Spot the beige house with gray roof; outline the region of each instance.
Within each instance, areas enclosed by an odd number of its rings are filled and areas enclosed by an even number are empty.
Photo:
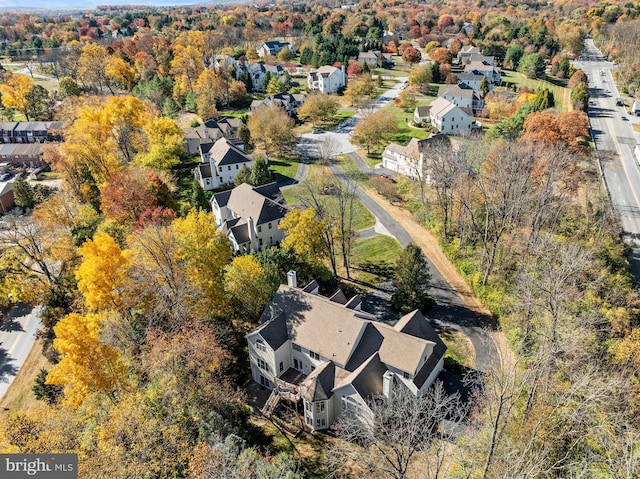
[[[284,238],[284,231],[278,226],[288,211],[286,201],[276,183],[271,183],[256,187],[245,183],[233,189],[214,194],[211,200],[212,210],[217,226],[222,229],[229,239],[234,252],[247,253],[260,250],[265,247],[279,244]]]
[[[297,287],[295,273],[290,271],[287,285],[282,285],[262,315],[259,326],[247,335],[252,376],[257,383],[273,391],[263,410],[264,414],[270,414],[281,399],[303,402],[305,424],[312,430],[325,429],[342,414],[355,414],[367,419],[371,414],[367,400],[377,395],[389,395],[392,388],[402,385],[418,397],[424,394],[442,369],[446,347],[424,316],[417,310],[404,316],[393,326],[376,321],[375,316],[361,310],[359,297],[355,297],[348,301],[340,290],[330,298],[320,296],[315,281],[303,289]]]

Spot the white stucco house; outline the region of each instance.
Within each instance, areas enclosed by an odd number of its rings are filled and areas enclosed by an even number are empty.
[[[473,122],[470,110],[461,108],[457,106],[452,102],[443,98],[438,98],[431,103],[430,116],[431,124],[436,127],[439,132],[448,135],[456,135],[469,133],[471,131]]]
[[[246,165],[250,170],[257,156],[245,153],[242,148],[242,142],[238,140],[230,140],[224,137],[219,139],[214,143],[201,143],[199,146],[202,162],[193,170],[194,176],[205,191],[213,190],[223,186],[232,184],[242,167]]]
[[[307,79],[309,90],[313,91],[316,90],[322,93],[335,93],[341,88],[345,87],[347,82],[347,77],[344,66],[340,68],[329,66],[322,66],[317,70],[308,73]]]
[[[211,200],[212,212],[218,227],[222,229],[229,239],[234,252],[247,253],[280,243],[284,238],[284,231],[278,226],[288,211],[286,201],[276,183],[271,183],[256,187],[245,183],[233,189],[214,194]]]
[[[262,412],[269,415],[281,399],[303,403],[304,419],[306,426],[313,430],[327,429],[340,415],[351,414],[370,419],[372,414],[367,402],[372,396],[389,395],[393,387],[404,387],[417,397],[423,395],[443,368],[446,347],[424,316],[417,310],[404,316],[393,327],[375,320],[375,316],[361,310],[361,303],[358,297],[348,300],[340,289],[330,298],[318,295],[318,286],[315,281],[301,289],[296,286],[295,271],[288,274],[288,285],[282,285],[262,315],[259,326],[247,335],[252,377],[259,384],[273,391]]]

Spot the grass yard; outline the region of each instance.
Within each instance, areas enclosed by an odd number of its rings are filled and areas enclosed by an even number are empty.
[[[475,368],[475,351],[471,342],[467,336],[458,331],[451,329],[438,329],[438,334],[448,348],[446,354],[446,356],[454,360],[461,365],[470,368]]]
[[[296,135],[300,135],[312,132],[315,128],[321,128],[327,130],[331,130],[337,127],[339,124],[355,115],[357,109],[351,108],[340,108],[332,118],[328,121],[318,123],[314,125],[310,122],[306,122],[293,128]]]
[[[355,178],[359,182],[364,181],[368,181],[368,176],[360,172],[352,158],[348,155],[340,155],[335,158],[336,163],[348,174]]]
[[[375,218],[364,206],[360,201],[356,199],[354,205],[354,219],[352,227],[356,231],[368,228],[374,226],[375,222]],[[302,186],[298,185],[294,185],[284,189],[281,191],[288,204],[296,204],[306,197],[306,189]],[[322,195],[321,199],[326,202],[327,207],[330,208],[334,207],[336,199],[329,195]],[[318,165],[309,165],[309,173],[316,168],[322,168]]]
[[[383,269],[389,266],[394,266],[402,251],[402,247],[395,239],[385,235],[378,234],[372,237],[356,241],[352,247],[352,258],[353,274],[354,278],[360,281],[371,284],[377,284],[388,279],[375,273],[376,268]]]
[[[52,364],[42,355],[42,347],[43,343],[42,339],[37,339],[18,374],[4,395],[0,400],[0,419],[10,411],[25,410],[31,410],[41,403],[36,399],[31,389],[34,380],[42,367],[50,371]]]
[[[391,141],[401,145],[406,146],[413,137],[420,139],[425,139],[429,137],[431,133],[422,129],[416,128],[409,125],[404,118],[399,118],[396,122],[398,129],[397,133],[393,135]]]
[[[557,109],[561,111],[569,111],[571,103],[570,98],[570,90],[562,85],[567,83],[566,82],[548,77],[548,80],[528,79],[524,74],[516,72],[502,70],[502,77],[503,83],[509,83],[517,85],[517,88],[524,87],[528,87],[534,90],[541,88],[547,88],[553,93],[555,100]]]
[[[275,179],[278,184],[283,184],[288,182],[292,180],[295,176],[297,172],[298,167],[298,163],[297,159],[290,159],[270,158],[269,161],[270,168],[273,172],[275,176]]]

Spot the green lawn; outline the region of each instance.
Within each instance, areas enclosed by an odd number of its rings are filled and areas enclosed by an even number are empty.
[[[517,88],[524,87],[528,87],[534,90],[541,88],[547,88],[553,93],[556,104],[556,108],[561,111],[568,111],[571,103],[570,98],[570,89],[563,86],[566,82],[558,79],[546,77],[549,79],[542,80],[526,78],[524,74],[512,71],[506,71],[502,70],[502,78],[503,84],[508,83],[517,85]],[[547,80],[552,80],[552,82]]]
[[[275,158],[271,157],[269,160],[270,169],[274,172],[276,183],[281,184],[286,183],[294,178],[297,172],[298,167],[298,163],[297,159],[285,159]]]
[[[295,134],[300,135],[308,133],[317,128],[321,128],[327,130],[335,129],[339,124],[355,115],[357,109],[351,108],[340,108],[336,113],[329,121],[318,123],[314,125],[310,122],[306,122],[300,125],[296,126],[294,130]]]
[[[356,241],[352,248],[352,264],[355,269],[353,272],[354,277],[361,281],[372,284],[376,284],[387,279],[384,274],[379,274],[390,267],[394,266],[402,251],[400,244],[394,238],[384,235],[379,234],[372,237]]]
[[[360,172],[352,158],[348,155],[340,155],[335,158],[336,163],[338,163],[345,172],[353,177],[358,181],[368,181],[368,176]]]
[[[406,120],[403,118],[399,118],[396,122],[398,129],[397,133],[393,136],[391,141],[398,144],[403,145],[407,145],[413,137],[420,139],[425,139],[429,137],[431,133],[422,129],[415,128],[407,124]]]

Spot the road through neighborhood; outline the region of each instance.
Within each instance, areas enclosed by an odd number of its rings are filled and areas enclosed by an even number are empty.
[[[430,292],[437,301],[437,305],[428,315],[433,325],[440,328],[456,330],[468,337],[475,349],[476,370],[487,371],[498,358],[498,350],[485,326],[476,313],[486,312],[474,297],[478,307],[475,312],[469,305],[469,296],[473,294],[440,250],[440,269],[446,261],[450,267],[445,277],[433,260],[434,249],[439,247],[436,240],[425,242],[426,230],[404,214],[402,223],[392,215],[363,189],[358,187],[357,192],[358,198],[375,217],[380,230],[392,236],[404,247],[411,243],[418,245],[424,252],[430,267],[433,285]],[[356,148],[349,141],[349,136],[358,120],[364,116],[365,112],[359,111],[357,115],[341,124],[335,130],[318,134],[310,133],[304,135],[298,149],[304,159],[317,155],[316,145],[327,137],[333,138],[338,150],[334,154],[348,154],[361,172],[370,175],[379,172],[368,167],[356,152]],[[392,88],[384,92],[370,107],[369,112],[383,107],[398,96],[407,78],[398,78],[399,82]],[[344,181],[347,176],[338,164],[332,163],[331,168],[338,179]],[[300,165],[296,180],[301,181],[306,173],[306,160],[304,165]],[[457,288],[452,285],[452,275],[457,275]],[[411,225],[412,235],[406,230]]]
[[[35,341],[41,318],[41,307],[33,308],[23,302],[13,306],[0,326],[0,398],[2,398],[25,361]]]

